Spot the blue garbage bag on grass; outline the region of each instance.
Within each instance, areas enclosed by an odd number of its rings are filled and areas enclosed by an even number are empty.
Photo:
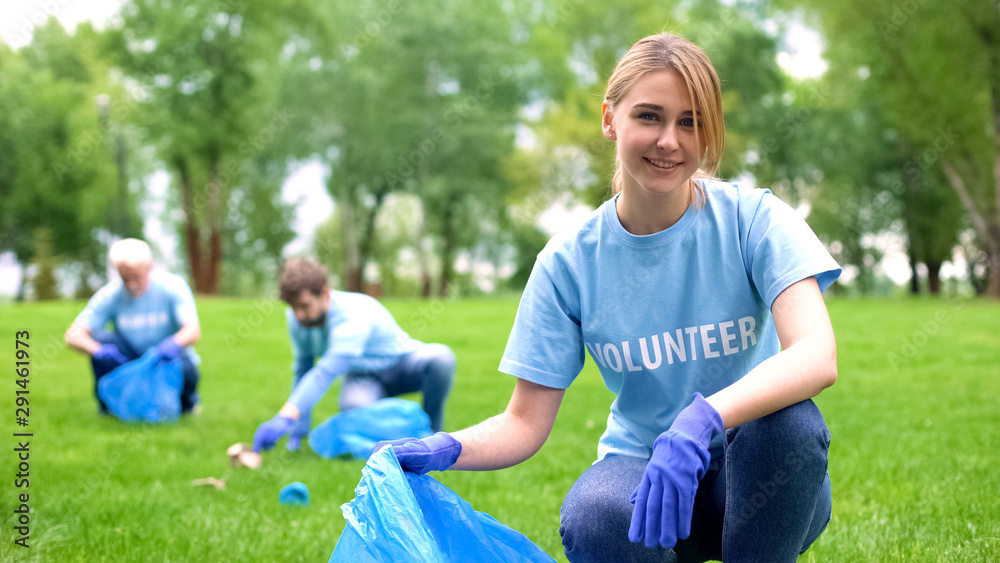
[[[522,534],[502,524],[486,513],[475,511],[470,504],[432,477],[402,471],[391,447],[384,447],[370,457],[355,492],[356,498],[341,507],[347,524],[330,558],[330,563],[378,563],[401,562],[426,563],[465,562],[550,562],[555,561]]]
[[[396,398],[384,398],[370,405],[345,411],[332,416],[309,433],[309,446],[320,456],[326,458],[337,457],[349,453],[360,459],[367,459],[376,443],[382,440],[392,440],[410,437],[422,438],[432,434],[428,415],[423,410],[420,405],[412,401]]]
[[[180,395],[183,384],[183,372],[182,361],[179,357],[169,361],[160,359],[155,348],[151,348],[142,357],[117,367],[98,381],[98,394],[113,415],[126,422],[138,421],[163,422],[177,419],[181,413]]]

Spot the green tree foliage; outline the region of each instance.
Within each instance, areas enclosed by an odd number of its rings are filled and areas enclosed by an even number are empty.
[[[855,284],[863,294],[875,289],[875,266],[884,257],[876,244],[876,234],[892,232],[906,236],[912,260],[928,264],[931,290],[937,290],[936,277],[942,262],[950,258],[961,224],[960,206],[948,187],[933,183],[933,177],[915,166],[914,143],[888,124],[879,106],[873,103],[875,93],[868,91],[872,84],[856,75],[841,78],[835,74],[791,84],[786,94],[776,102],[781,108],[769,133],[749,146],[760,155],[748,168],[757,178],[787,199],[808,201],[811,209],[809,219],[814,230],[830,244],[835,256],[841,264],[854,266],[859,271]]]
[[[508,184],[502,173],[503,157],[511,152],[519,98],[515,69],[520,46],[511,40],[511,6],[465,2],[410,3],[365,1],[354,4],[324,4],[331,34],[323,39],[304,34],[291,44],[283,69],[284,101],[308,117],[297,130],[303,142],[300,156],[317,156],[331,171],[327,186],[339,209],[346,289],[361,290],[364,270],[377,248],[377,217],[388,195],[394,192],[418,193],[426,219],[420,232],[435,239],[440,253],[442,289],[449,281],[455,252],[476,243],[479,222],[498,216]]]
[[[329,170],[327,186],[337,212],[315,237],[314,248],[347,289],[361,290],[373,263],[386,290],[413,291],[396,271],[415,260],[421,294],[447,293],[459,254],[497,263],[516,247],[517,279],[523,279],[546,237],[537,230],[538,215],[555,202],[597,205],[609,196],[614,146],[600,134],[600,108],[606,80],[623,51],[644,35],[671,30],[704,47],[722,76],[727,146],[719,176],[732,179],[745,172],[792,204],[809,203],[811,224],[843,263],[858,266],[861,289],[874,287],[875,264],[881,257],[872,235],[890,230],[906,236],[912,263],[926,263],[931,289],[965,219],[976,229],[982,249],[1000,248],[1000,202],[996,201],[997,82],[996,15],[973,0],[946,7],[918,0],[892,5],[786,0],[756,3],[693,0],[659,3],[624,0],[613,6],[579,0],[514,0],[507,2],[361,0],[355,3],[206,0],[181,3],[130,0],[103,35],[84,25],[71,37],[55,23],[39,28],[34,43],[15,53],[0,46],[0,249],[15,249],[22,264],[31,260],[36,228],[51,228],[54,255],[84,260],[97,269],[103,252],[95,234],[137,235],[141,223],[134,212],[140,179],[155,159],[170,171],[184,254],[197,292],[258,293],[272,284],[284,247],[292,238],[292,209],[279,195],[291,160],[317,160]],[[802,7],[821,17],[831,68],[824,78],[799,82],[786,76],[776,64],[781,32],[766,25],[774,10]],[[108,101],[100,117],[94,99],[102,93]]]
[[[274,3],[248,0],[237,2],[128,2],[123,6],[120,25],[108,33],[108,48],[116,55],[118,63],[141,90],[136,120],[156,147],[160,159],[170,167],[184,214],[182,237],[196,292],[218,293],[223,253],[223,234],[233,190],[246,190],[240,201],[254,201],[255,182],[274,187],[273,173],[257,174],[261,166],[267,168],[283,161],[271,143],[289,124],[289,113],[277,105],[277,89],[273,78],[283,46],[290,36],[291,26],[313,27],[309,6],[302,2]]]
[[[107,61],[101,58],[98,36],[89,25],[81,25],[71,37],[54,18],[36,30],[31,44],[15,52],[0,44],[0,238],[0,250],[13,250],[21,264],[30,263],[36,251],[34,234],[39,228],[51,233],[51,252],[81,262],[85,270],[100,270],[104,251],[96,235],[102,230],[120,236],[135,236],[142,224],[135,211],[134,193],[126,186],[120,186],[112,149],[113,137],[106,122],[100,121],[95,98],[102,94],[109,99],[110,119],[117,119],[127,107],[122,89],[110,83]]]
[[[326,266],[331,277],[331,282],[334,287],[346,289],[345,281],[345,247],[342,235],[343,231],[341,214],[339,207],[334,210],[329,219],[318,226],[314,235],[312,243],[312,253],[320,262]]]
[[[294,208],[282,200],[281,188],[287,168],[277,160],[263,156],[244,164],[244,171],[240,185],[233,187],[230,196],[224,231],[222,273],[219,292],[229,295],[259,295],[269,292],[273,295],[281,265],[283,248],[296,237],[291,225],[294,219]]]
[[[929,2],[918,0],[879,3],[854,0],[833,3],[814,0],[780,0],[773,3],[780,8],[805,8],[814,15],[826,38],[831,78],[849,79],[859,72],[868,76],[868,90],[889,126],[911,145],[903,175],[929,192],[944,184],[939,179],[945,178],[961,203],[966,218],[974,228],[989,268],[988,296],[1000,297],[1000,114],[1000,12],[991,0],[963,0],[952,2]],[[928,197],[926,204],[931,207],[945,196]],[[934,207],[921,210],[918,215],[934,216]]]

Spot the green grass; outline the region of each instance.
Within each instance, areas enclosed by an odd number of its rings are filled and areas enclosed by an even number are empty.
[[[61,334],[83,306],[77,301],[0,307],[0,363],[9,375],[0,388],[3,471],[0,487],[3,529],[0,560],[89,561],[326,561],[345,525],[339,506],[351,499],[363,465],[360,461],[324,460],[309,451],[289,453],[282,446],[266,456],[261,471],[229,469],[225,450],[231,443],[250,440],[257,425],[272,416],[289,393],[290,354],[281,307],[273,302],[200,299],[203,414],[159,427],[132,426],[97,416],[87,361],[63,346]],[[833,434],[830,469],[834,484],[834,519],[802,561],[983,561],[1000,559],[1000,329],[1000,304],[977,301],[902,300],[894,301],[840,299],[828,304],[838,335],[840,380],[817,399]],[[552,436],[539,454],[517,468],[485,473],[445,472],[435,476],[477,507],[525,534],[560,561],[564,561],[557,529],[560,503],[576,477],[592,463],[612,398],[589,361],[587,368],[567,394]],[[449,428],[468,426],[504,409],[514,381],[496,370],[516,308],[516,300],[387,301],[400,323],[417,339],[450,343],[459,358],[459,373],[447,412]],[[30,463],[31,549],[13,545],[16,471],[13,368],[14,332],[31,332]],[[278,489],[294,480],[308,484],[312,502],[309,508],[288,508],[277,503]],[[227,479],[226,491],[192,487],[191,480],[210,476]],[[334,413],[335,389],[316,410],[316,422]]]

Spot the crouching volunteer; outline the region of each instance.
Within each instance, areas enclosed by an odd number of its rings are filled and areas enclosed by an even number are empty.
[[[98,381],[115,368],[140,357],[153,347],[164,360],[182,359],[183,381],[180,399],[182,413],[191,412],[198,404],[199,358],[191,346],[199,340],[201,331],[192,291],[186,282],[178,276],[154,269],[150,248],[143,240],[123,239],[113,244],[109,251],[109,262],[119,275],[94,294],[81,314],[74,321],[63,337],[70,347],[90,356],[94,375],[96,397]],[[107,407],[98,396],[100,413],[107,413]]]
[[[423,407],[435,432],[443,429],[445,404],[453,382],[456,362],[452,349],[442,344],[426,344],[413,339],[399,327],[389,311],[376,300],[365,294],[332,290],[328,286],[326,268],[313,259],[291,258],[285,265],[279,283],[280,298],[289,305],[286,316],[293,354],[293,389],[290,397],[274,418],[260,425],[254,436],[254,451],[269,450],[282,436],[289,435],[287,447],[296,450],[311,429],[311,410],[335,380],[342,377],[339,405],[341,411],[369,405],[380,399],[418,391],[422,393]]]
[[[602,133],[617,146],[613,194],[579,229],[554,238],[539,255],[524,292],[499,370],[517,377],[508,410],[487,422],[456,433],[393,442],[402,467],[413,471],[497,469],[517,464],[535,454],[549,436],[565,391],[581,370],[588,350],[615,397],[594,463],[576,480],[562,504],[560,534],[569,561],[703,561],[792,562],[821,534],[831,516],[831,488],[826,464],[830,434],[812,398],[837,379],[835,338],[821,292],[838,277],[841,270],[805,222],[787,205],[765,190],[751,189],[713,179],[722,157],[724,130],[719,77],[702,50],[680,37],[662,33],[639,41],[623,56],[610,78],[603,106]]]

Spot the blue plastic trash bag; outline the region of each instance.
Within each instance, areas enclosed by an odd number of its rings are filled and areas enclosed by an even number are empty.
[[[402,471],[391,447],[384,447],[370,457],[355,492],[355,499],[341,507],[347,524],[330,558],[330,563],[456,562],[550,562],[555,561],[522,534],[502,524],[486,513],[475,511],[469,503],[430,476]]]
[[[126,422],[137,421],[162,422],[177,419],[181,412],[180,395],[183,383],[182,362],[179,357],[169,361],[162,361],[154,348],[150,348],[142,357],[117,367],[98,381],[98,394],[113,415]]]
[[[279,492],[279,502],[284,505],[303,506],[309,506],[310,502],[308,488],[303,482],[293,482],[282,488]]]
[[[311,449],[323,458],[334,458],[349,453],[360,459],[367,459],[376,443],[382,440],[392,440],[409,437],[421,438],[432,435],[429,418],[420,405],[412,401],[396,398],[385,398],[367,406],[353,409],[336,414],[309,432],[309,444]]]

